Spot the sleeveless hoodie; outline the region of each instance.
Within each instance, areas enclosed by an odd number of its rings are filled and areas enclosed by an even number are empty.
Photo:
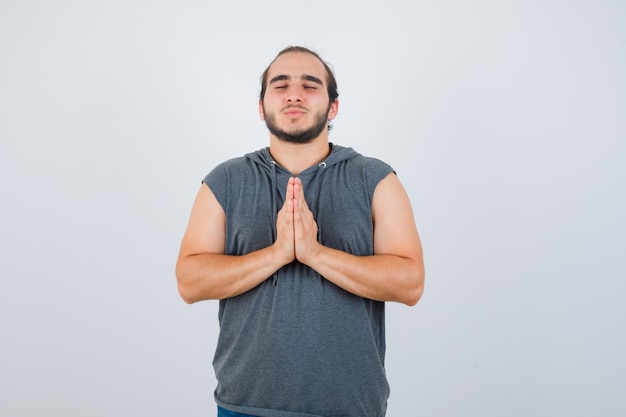
[[[384,367],[385,343],[384,303],[356,296],[328,281],[314,270],[296,260],[284,266],[255,288],[241,295],[220,301],[218,316],[220,331],[213,364],[218,384],[214,395],[219,406],[232,411],[264,417],[381,417],[385,415],[389,390]],[[318,239],[323,245],[360,256],[373,255],[372,197],[378,183],[394,170],[381,160],[362,156],[352,149],[330,144],[331,152],[323,162],[300,173],[307,203],[318,224]],[[288,179],[294,175],[277,165],[266,148],[220,164],[205,177],[204,182],[212,191],[226,214],[226,254],[241,255],[272,245],[276,237],[276,216],[284,201]]]

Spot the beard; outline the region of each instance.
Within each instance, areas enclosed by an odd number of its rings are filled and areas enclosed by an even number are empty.
[[[290,132],[285,131],[277,126],[275,115],[265,113],[265,122],[268,129],[275,137],[282,141],[298,144],[306,144],[311,142],[321,134],[328,123],[328,116],[330,109],[330,105],[326,112],[320,112],[315,115],[313,125],[308,128],[300,128]]]

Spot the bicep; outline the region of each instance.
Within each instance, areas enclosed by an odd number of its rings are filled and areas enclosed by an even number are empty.
[[[372,209],[374,228],[374,254],[390,254],[418,260],[422,258],[422,251],[421,244],[415,223],[412,208],[407,193],[395,173],[391,173],[380,181],[375,190],[373,198]]]
[[[205,253],[224,253],[225,248],[226,218],[224,211],[213,193],[207,185],[203,183],[197,195],[192,208],[187,228],[182,241],[180,257]]]

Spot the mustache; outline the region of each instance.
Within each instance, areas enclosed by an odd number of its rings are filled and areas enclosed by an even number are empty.
[[[305,107],[301,105],[289,105],[281,109],[281,112],[287,111],[293,109],[297,109],[305,111],[307,111],[309,110]]]

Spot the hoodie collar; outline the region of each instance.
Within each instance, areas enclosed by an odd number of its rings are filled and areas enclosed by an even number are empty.
[[[353,149],[349,147],[345,147],[331,143],[329,143],[330,149],[331,150],[328,156],[321,162],[306,169],[300,173],[300,175],[309,173],[320,168],[328,168],[342,161],[353,158],[359,154]],[[273,159],[269,150],[269,146],[256,151],[245,155],[245,156],[261,166],[271,171],[272,169],[284,170]]]

